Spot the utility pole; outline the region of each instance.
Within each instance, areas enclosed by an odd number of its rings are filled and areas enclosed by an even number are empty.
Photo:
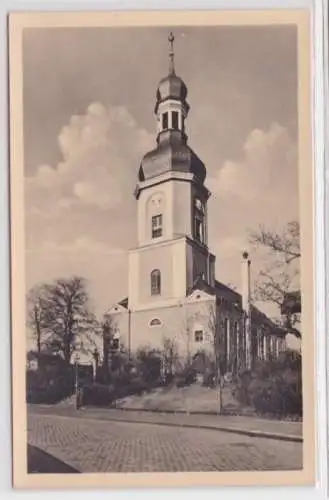
[[[251,337],[251,302],[250,279],[250,269],[251,263],[248,252],[244,251],[242,257],[243,257],[242,268],[242,296],[243,318],[244,331],[245,341],[245,349],[246,369],[251,371],[252,365],[252,360]]]

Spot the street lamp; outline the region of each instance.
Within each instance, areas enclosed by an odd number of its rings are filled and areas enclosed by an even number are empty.
[[[79,355],[80,354],[76,353],[74,364],[74,369],[75,389],[75,395],[76,409],[78,410],[80,405],[79,396]]]
[[[131,310],[132,309],[128,308],[128,351],[129,361],[131,361]]]

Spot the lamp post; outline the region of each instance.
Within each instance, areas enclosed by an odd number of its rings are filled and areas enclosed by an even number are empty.
[[[75,395],[76,409],[78,410],[80,406],[80,400],[79,395],[80,397],[79,390],[79,355],[77,354],[76,353],[74,365],[75,385]]]
[[[128,351],[129,361],[131,361],[131,310],[132,309],[128,308]]]
[[[244,313],[243,323],[244,325],[244,329],[246,356],[246,366],[247,370],[251,369],[252,362],[251,343],[251,301],[250,278],[250,269],[251,263],[248,252],[244,251],[242,255],[243,259],[242,266],[242,284],[243,288],[242,295],[242,305]]]

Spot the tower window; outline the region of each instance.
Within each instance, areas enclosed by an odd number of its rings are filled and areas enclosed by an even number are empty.
[[[204,208],[202,203],[200,199],[195,199],[194,204],[194,236],[196,240],[202,243],[205,243],[205,235],[204,226],[205,222],[204,215]]]
[[[195,333],[195,342],[203,342],[204,336],[203,331],[201,330],[197,330],[193,333]]]
[[[172,114],[172,127],[173,129],[177,129],[179,128],[178,123],[178,113],[177,111],[173,111]]]
[[[162,214],[157,215],[153,216],[152,217],[152,238],[158,238],[162,236],[163,223],[162,220]]]
[[[164,130],[168,128],[168,112],[166,112],[162,114],[162,129]]]
[[[151,295],[153,296],[162,294],[161,293],[161,275],[160,270],[156,269],[151,272]]]

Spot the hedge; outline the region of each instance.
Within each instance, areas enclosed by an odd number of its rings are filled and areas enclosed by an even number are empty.
[[[108,385],[96,383],[85,385],[82,392],[82,405],[87,406],[109,406],[114,403],[118,399],[133,395],[139,395],[153,387],[151,385],[144,381],[140,377],[136,377],[129,380],[125,380],[122,378],[119,384],[118,380],[112,380],[112,383]]]
[[[302,367],[300,354],[288,351],[280,356],[278,360],[260,362],[252,372],[247,372],[241,373],[237,381],[235,389],[235,395],[241,404],[254,407],[257,413],[261,415],[273,415],[282,417],[295,416],[301,417],[303,412],[302,389]]]
[[[65,369],[61,368],[61,370],[51,367],[35,370],[28,370],[26,374],[26,399],[27,403],[40,404],[54,404],[70,396],[74,393],[74,375],[73,370],[69,367]]]

